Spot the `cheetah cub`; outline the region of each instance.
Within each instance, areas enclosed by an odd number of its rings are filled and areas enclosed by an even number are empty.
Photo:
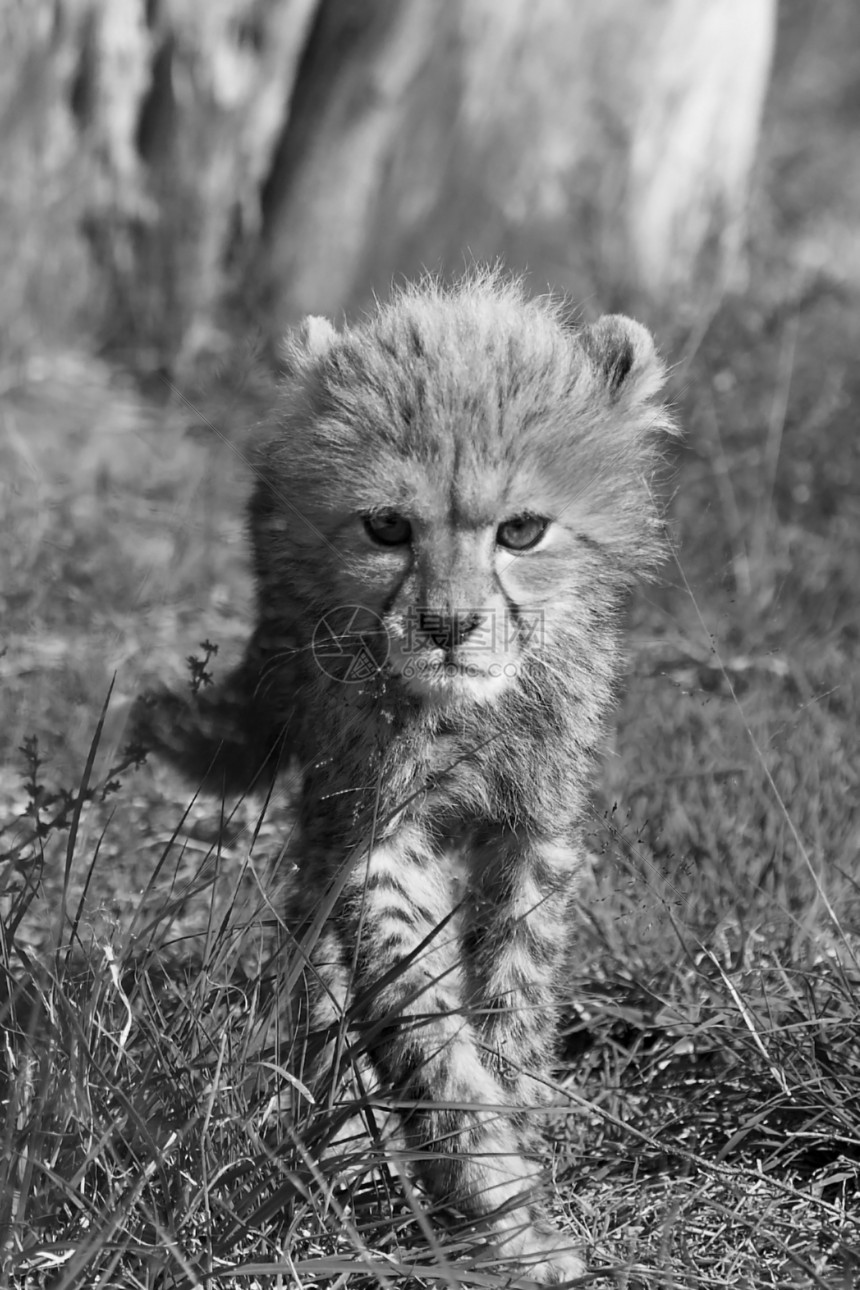
[[[518,283],[480,273],[449,289],[431,282],[402,290],[364,321],[339,332],[323,319],[310,318],[288,342],[280,403],[257,451],[250,517],[258,592],[258,622],[242,663],[224,683],[191,702],[164,693],[142,705],[143,738],[216,792],[264,787],[293,758],[302,771],[300,890],[312,952],[302,988],[324,1075],[342,1017],[368,1050],[379,1082],[404,1103],[402,1134],[423,1191],[481,1225],[496,1249],[537,1281],[558,1282],[583,1273],[582,1260],[544,1215],[531,1141],[530,1110],[545,1101],[569,908],[584,854],[579,836],[595,754],[619,662],[619,612],[630,584],[660,558],[659,525],[648,481],[670,419],[657,397],[665,375],[648,331],[623,316],[608,316],[576,332],[551,302],[526,298]]]

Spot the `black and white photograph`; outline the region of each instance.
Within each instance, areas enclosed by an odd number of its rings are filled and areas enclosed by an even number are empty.
[[[860,1285],[860,6],[856,0],[0,0],[0,1287],[30,1290],[533,1290],[545,1285],[628,1290],[853,1290]]]

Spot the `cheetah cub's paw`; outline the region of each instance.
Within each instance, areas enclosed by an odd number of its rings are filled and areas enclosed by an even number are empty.
[[[586,1266],[570,1235],[559,1232],[547,1224],[541,1222],[520,1233],[518,1238],[508,1240],[499,1246],[500,1250],[511,1257],[515,1257],[521,1266],[523,1281],[551,1285],[566,1284],[584,1275],[587,1271]]]
[[[566,1285],[585,1275],[587,1269],[585,1264],[572,1248],[566,1246],[555,1251],[547,1258],[530,1269],[528,1275],[540,1284]]]

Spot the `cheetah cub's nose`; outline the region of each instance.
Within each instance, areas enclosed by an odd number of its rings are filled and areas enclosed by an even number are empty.
[[[421,610],[418,615],[418,623],[420,632],[433,642],[436,647],[448,653],[464,642],[482,623],[483,615],[477,610],[457,611],[450,613],[428,610]]]

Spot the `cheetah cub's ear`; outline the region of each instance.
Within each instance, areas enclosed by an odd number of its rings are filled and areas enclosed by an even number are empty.
[[[280,356],[285,377],[295,378],[305,373],[326,356],[338,337],[338,333],[329,321],[324,317],[310,315],[297,328],[283,339],[280,349]]]
[[[612,404],[630,407],[646,403],[658,393],[664,384],[666,373],[664,364],[657,354],[652,336],[644,326],[623,315],[606,315],[580,333],[579,340],[590,363],[593,373],[599,380]]]

